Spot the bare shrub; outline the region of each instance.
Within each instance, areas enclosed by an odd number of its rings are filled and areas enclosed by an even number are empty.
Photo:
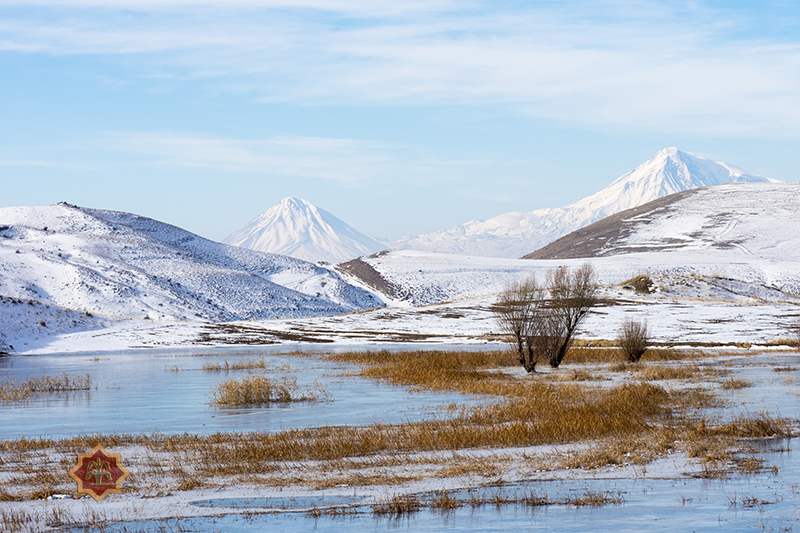
[[[637,321],[629,318],[624,320],[618,334],[617,342],[624,355],[629,362],[634,363],[639,361],[648,348],[650,343],[647,325],[646,321]]]
[[[539,287],[535,277],[533,276],[525,280],[509,283],[499,297],[493,308],[494,314],[502,333],[509,336],[516,350],[518,359],[527,372],[535,372],[535,367],[540,357],[540,348],[536,343],[537,331],[540,322],[543,318],[543,309],[544,291]]]
[[[596,272],[590,264],[586,263],[576,270],[571,270],[565,266],[558,267],[547,273],[547,288],[550,298],[549,304],[550,308],[549,318],[542,323],[544,333],[542,341],[546,357],[551,367],[556,368],[560,365],[571,345],[573,336],[579,326],[598,301],[597,292],[598,288]]]
[[[493,309],[497,321],[503,333],[509,335],[516,348],[519,360],[528,372],[535,372],[535,366],[542,356],[554,369],[560,365],[569,349],[575,332],[590,310],[597,302],[597,280],[595,272],[591,265],[585,264],[577,270],[572,270],[563,265],[548,272],[546,286],[541,288],[533,276],[524,281],[509,284],[499,297]]]

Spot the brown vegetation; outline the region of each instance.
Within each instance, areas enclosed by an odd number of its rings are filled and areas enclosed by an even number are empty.
[[[455,406],[447,416],[400,424],[375,424],[363,427],[326,427],[268,432],[166,435],[92,435],[59,440],[27,439],[0,442],[0,472],[6,474],[1,500],[30,499],[64,491],[65,481],[52,475],[74,460],[72,455],[99,445],[137,450],[125,459],[136,469],[124,491],[143,492],[137,483],[157,483],[161,492],[244,483],[273,486],[299,485],[320,489],[340,485],[361,486],[378,484],[399,486],[431,477],[501,478],[511,468],[517,473],[560,468],[598,468],[610,465],[643,465],[665,454],[684,451],[704,466],[698,476],[719,477],[731,472],[750,472],[765,468],[757,458],[739,456],[743,439],[794,435],[793,422],[762,413],[726,420],[699,419],[697,410],[715,404],[714,390],[665,388],[641,378],[684,379],[717,374],[700,365],[660,366],[625,365],[635,379],[616,387],[587,380],[608,370],[576,370],[563,374],[588,381],[562,382],[539,376],[521,378],[508,371],[518,365],[514,352],[415,351],[403,352],[376,351],[334,354],[329,358],[363,365],[360,375],[409,386],[486,395],[488,401],[476,407]],[[562,501],[531,493],[521,497],[499,494],[458,500],[450,492],[427,495],[398,495],[374,506],[376,515],[397,516],[423,508],[448,509],[454,506],[523,503],[527,505],[599,505],[619,503],[619,495],[607,493],[578,494]],[[552,453],[539,457],[520,447],[581,443],[580,451]],[[582,348],[570,350],[588,359],[594,351],[606,363],[615,350]],[[255,396],[275,401],[272,392]],[[235,380],[238,395],[245,380]],[[9,525],[18,518],[9,516]]]
[[[625,357],[629,362],[634,363],[638,362],[647,350],[650,342],[647,325],[646,321],[637,321],[628,318],[624,320],[618,335],[618,344]]]
[[[65,373],[61,376],[52,376],[44,375],[40,377],[34,377],[19,381],[11,380],[13,381],[0,382],[0,401],[19,401],[27,398],[35,393],[42,392],[54,392],[88,390],[91,388],[91,379],[90,374],[74,375],[71,376]]]
[[[205,371],[222,371],[245,370],[263,369],[268,368],[263,356],[258,359],[252,359],[230,362],[226,360],[222,363],[208,363],[204,365],[202,369]]]
[[[592,308],[598,303],[597,290],[597,276],[592,266],[587,263],[575,271],[563,266],[548,271],[546,286],[541,288],[533,275],[525,281],[510,283],[500,295],[493,309],[498,324],[502,332],[510,337],[517,351],[519,361],[529,373],[534,372],[538,359],[543,358],[555,369],[561,364],[572,343],[573,337],[578,327]]]
[[[623,282],[623,287],[627,289],[631,289],[638,293],[649,294],[653,292],[652,290],[653,282],[649,275],[638,275]]]
[[[287,378],[273,379],[262,376],[250,376],[240,379],[232,378],[221,383],[212,391],[212,404],[232,406],[252,404],[297,402],[304,401],[316,401],[327,394],[320,386],[317,390],[307,389],[301,389],[297,384],[295,378]]]

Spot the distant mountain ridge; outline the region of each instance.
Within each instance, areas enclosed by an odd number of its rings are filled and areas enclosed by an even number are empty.
[[[330,213],[305,200],[288,197],[254,219],[241,229],[231,234],[223,240],[224,243],[258,251],[284,255],[313,262],[322,261],[335,263],[385,250],[385,246],[348,225]]]
[[[572,204],[558,208],[541,209],[529,212],[511,212],[483,221],[473,221],[448,230],[442,230],[413,237],[406,237],[387,243],[394,249],[419,249],[469,255],[516,258],[530,253],[563,236],[608,216],[674,193],[706,186],[735,182],[776,182],[768,178],[752,175],[738,168],[673,148],[665,148],[643,164],[617,179],[601,191]]]

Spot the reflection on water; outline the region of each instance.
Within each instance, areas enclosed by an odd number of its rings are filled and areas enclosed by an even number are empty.
[[[59,437],[99,433],[211,433],[223,431],[270,431],[279,429],[333,425],[364,425],[379,421],[392,423],[419,419],[430,415],[430,410],[453,402],[474,403],[481,400],[456,394],[410,392],[404,387],[387,385],[343,374],[355,372],[356,366],[329,362],[317,357],[302,357],[238,350],[218,350],[214,356],[194,357],[190,353],[172,354],[146,351],[108,355],[99,358],[92,355],[47,355],[3,357],[0,363],[0,380],[22,380],[33,376],[90,373],[93,390],[38,394],[22,402],[0,404],[0,438],[39,437]],[[258,358],[263,356],[267,369],[252,372],[295,377],[301,388],[318,382],[334,399],[329,402],[302,402],[261,406],[221,407],[210,405],[210,391],[226,378],[246,376],[249,371],[206,372],[202,370],[204,364]]]
[[[191,503],[197,507],[247,509],[268,510],[294,510],[323,509],[342,506],[355,506],[362,503],[367,497],[332,495],[323,495],[318,496],[296,497],[237,498],[222,498],[196,501]]]

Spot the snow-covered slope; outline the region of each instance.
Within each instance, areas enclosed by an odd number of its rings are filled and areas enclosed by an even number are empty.
[[[335,263],[387,249],[384,245],[357,231],[325,210],[320,209],[306,200],[293,198],[286,198],[254,219],[243,228],[233,233],[224,239],[225,243],[254,250],[284,255],[310,261],[325,261],[331,263]]]
[[[485,221],[472,221],[454,228],[412,237],[406,237],[389,243],[391,248],[400,249],[412,248],[470,255],[501,257],[521,257],[573,231],[613,214],[680,191],[732,182],[770,182],[774,180],[748,174],[737,168],[672,148],[666,148],[632,171],[620,177],[600,192],[565,207],[503,214]]]
[[[693,254],[726,255],[719,252],[731,252],[741,260],[757,261],[767,265],[780,261],[800,262],[800,184],[742,183],[707,187],[665,199],[664,205],[656,205],[649,209],[642,209],[633,216],[624,216],[616,236],[606,240],[594,255],[603,256],[648,252],[667,252],[679,254]],[[592,226],[583,229],[589,236]]]
[[[534,261],[456,255],[414,250],[397,250],[359,259],[356,271],[369,273],[364,279],[375,287],[377,279],[391,297],[415,306],[497,294],[508,281],[532,274],[542,275],[548,269],[561,264],[579,265],[588,259],[594,264],[603,284],[617,284],[641,272],[664,277],[662,282],[685,297],[705,298],[730,297],[800,300],[800,200],[800,184],[776,183],[733,183],[683,192],[616,215],[563,238],[571,241],[564,253],[537,254]],[[688,284],[695,288],[684,290],[689,275],[700,276]],[[579,254],[565,253],[577,248],[588,252]]]
[[[0,295],[101,315],[156,320],[162,319],[226,321],[242,319],[296,317],[336,314],[383,305],[372,294],[344,282],[337,273],[301,260],[229,246],[208,240],[176,227],[132,214],[83,208],[64,203],[45,207],[12,207],[0,209]]]

